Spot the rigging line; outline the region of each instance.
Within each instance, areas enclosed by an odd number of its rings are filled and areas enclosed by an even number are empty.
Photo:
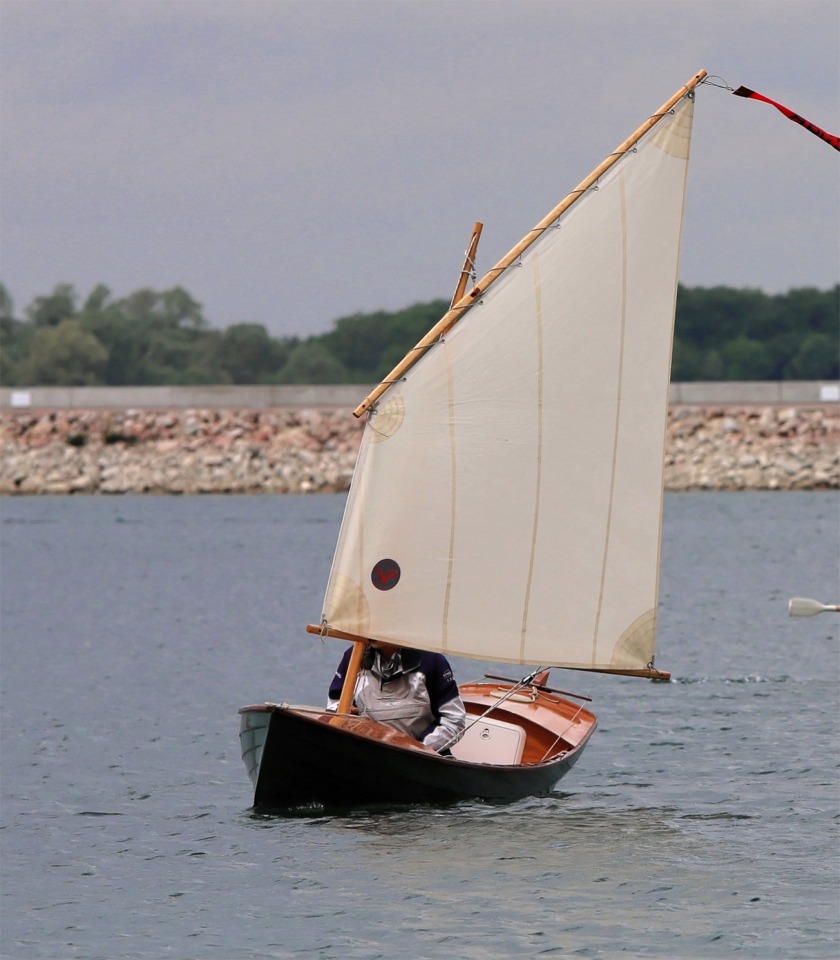
[[[701,85],[709,85],[714,88],[721,89],[731,92],[733,89],[723,78],[715,75],[716,76],[710,76],[701,81]],[[714,83],[714,80],[722,81],[719,83]]]
[[[536,676],[545,668],[540,667],[529,675],[516,683],[504,695],[500,697],[483,712],[466,725],[463,731],[450,738],[440,750],[445,750],[459,741],[469,729],[489,715],[494,710],[524,688],[531,685]],[[580,705],[578,712],[582,709],[582,705]]]
[[[465,266],[462,272],[465,273],[475,282],[476,278],[476,257],[470,255],[470,250],[468,249],[464,252],[465,260]]]
[[[653,657],[647,665],[647,669],[657,675],[650,677],[651,680],[664,679],[670,680],[670,674],[659,670],[654,665],[654,660]]]
[[[562,740],[564,735],[572,728],[583,708],[581,704],[574,715],[569,721],[568,725],[561,734],[558,734],[554,741],[550,745],[544,753],[540,761],[543,762],[547,759],[558,743]]]

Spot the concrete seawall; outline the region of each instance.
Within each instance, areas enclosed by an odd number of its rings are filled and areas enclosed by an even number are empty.
[[[298,493],[347,491],[351,479],[363,425],[346,410],[322,406],[307,408],[151,408],[136,410],[96,409],[0,409],[0,494],[133,493]],[[670,407],[665,464],[665,484],[668,491],[840,489],[840,405],[816,401],[793,404],[700,405],[675,403]]]
[[[255,410],[285,408],[309,408],[354,409],[369,391],[370,386],[342,384],[338,385],[304,385],[244,386],[226,385],[107,387],[32,387],[0,388],[0,409],[62,410],[199,409]],[[705,382],[671,383],[669,389],[669,403],[702,406],[729,406],[745,404],[782,404],[789,405],[840,402],[840,385],[836,382],[806,381],[750,381],[746,382]]]

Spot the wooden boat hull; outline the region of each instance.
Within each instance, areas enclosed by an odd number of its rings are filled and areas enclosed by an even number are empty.
[[[573,702],[541,693],[533,700],[507,701],[489,716],[525,731],[525,749],[520,763],[467,761],[440,755],[395,730],[364,717],[338,716],[316,708],[279,704],[256,705],[240,708],[242,753],[254,786],[254,809],[262,811],[316,805],[335,807],[385,803],[446,803],[470,798],[509,801],[548,793],[576,762],[597,723],[594,715]],[[461,688],[470,719],[476,719],[499,700],[499,685],[471,684]]]

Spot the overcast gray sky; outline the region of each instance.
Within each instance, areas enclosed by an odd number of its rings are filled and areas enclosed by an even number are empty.
[[[480,276],[655,109],[702,67],[732,88],[743,84],[781,102],[833,134],[840,133],[840,5],[834,0],[468,0],[107,0],[1,0],[0,5],[0,189],[0,274],[20,315],[33,298],[68,282],[84,297],[101,282],[118,298],[142,287],[184,286],[202,305],[212,326],[260,322],[275,336],[324,333],[338,317],[452,295],[473,221],[485,223],[477,262]],[[690,286],[728,285],[777,292],[800,286],[832,287],[840,272],[840,154],[771,107],[706,85],[698,93],[680,281]]]

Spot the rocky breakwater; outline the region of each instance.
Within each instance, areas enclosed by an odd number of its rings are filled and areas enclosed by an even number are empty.
[[[0,415],[0,494],[130,493],[287,493],[342,492],[349,488],[363,424],[345,411],[297,409],[267,410],[3,411]],[[674,407],[670,410],[665,461],[665,481],[668,491],[840,489],[840,407],[815,405],[784,407]]]
[[[0,421],[2,460],[0,467],[0,493],[37,494],[76,493],[298,493],[343,491],[349,488],[361,434],[361,425],[351,414],[300,409],[259,411],[203,410],[104,412],[100,411],[4,412]]]
[[[840,407],[835,404],[820,406],[761,406],[733,408],[672,406],[669,415],[665,463],[665,488],[674,491],[705,490],[796,490],[840,488]]]

